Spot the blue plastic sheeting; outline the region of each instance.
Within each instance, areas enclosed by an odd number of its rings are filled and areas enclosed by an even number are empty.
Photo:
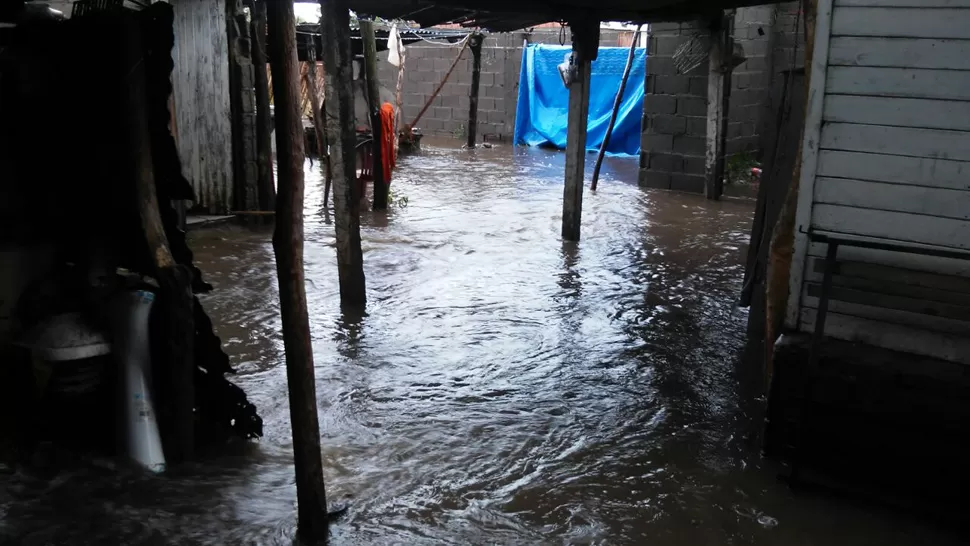
[[[557,67],[571,50],[570,46],[556,46],[533,44],[523,50],[514,138],[515,143],[532,146],[550,145],[563,150],[566,146],[568,100],[569,92],[563,83]],[[600,47],[597,59],[592,64],[586,149],[598,151],[606,134],[614,103],[629,52],[625,47]],[[643,110],[646,49],[637,47],[618,116],[607,151],[607,155],[638,156],[640,151],[641,119]]]

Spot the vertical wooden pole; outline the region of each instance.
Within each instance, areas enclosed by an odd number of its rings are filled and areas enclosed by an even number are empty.
[[[636,48],[637,48],[639,32],[642,25],[638,25],[631,42],[625,67],[614,102],[610,120],[594,166],[591,184],[591,191],[596,191],[600,169],[615,126],[627,82],[631,71]]]
[[[271,143],[272,121],[270,109],[266,48],[266,0],[255,0],[251,7],[252,60],[254,67],[256,110],[257,178],[258,201],[260,210],[276,210],[276,192],[272,167],[272,147]]]
[[[467,148],[474,148],[476,144],[478,104],[478,99],[480,83],[481,61],[481,51],[484,38],[482,34],[478,33],[474,33],[469,38],[470,42],[469,46],[473,56],[472,78],[469,99],[469,110],[467,134]]]
[[[580,240],[580,234],[585,164],[585,150],[589,102],[591,63],[596,57],[599,38],[599,20],[577,22],[570,22],[573,38],[573,54],[577,58],[578,68],[577,80],[570,83],[569,92],[564,196],[563,205],[562,236],[565,240],[576,241]]]
[[[306,540],[325,540],[327,536],[327,520],[326,497],[323,476],[313,361],[305,288],[303,255],[304,251],[303,225],[304,189],[304,136],[300,108],[300,88],[293,2],[267,2],[270,49],[274,87],[279,191],[277,200],[276,225],[273,241],[277,265],[293,443],[298,505],[298,534]]]
[[[385,143],[380,114],[380,89],[378,77],[376,43],[374,28],[371,20],[359,19],[361,37],[363,44],[368,110],[370,117],[373,142],[373,167],[374,187],[373,210],[383,210],[387,208],[388,194],[387,173],[384,173],[383,150]]]
[[[389,47],[395,47],[399,60],[400,64],[398,68],[398,72],[395,92],[395,96],[394,141],[394,156],[396,157],[399,147],[400,128],[403,115],[402,107],[403,107],[402,93],[404,77],[405,63],[405,52],[401,46],[402,41],[399,37],[395,44],[389,44]]]
[[[708,199],[719,200],[723,191],[723,180],[725,172],[725,148],[728,113],[728,103],[731,81],[731,67],[730,63],[732,54],[731,39],[727,22],[728,16],[721,15],[711,27],[712,45],[709,56],[708,97],[705,176],[705,194]]]
[[[326,85],[326,117],[331,153],[334,193],[334,211],[339,283],[342,304],[363,305],[366,299],[360,232],[360,196],[357,189],[355,147],[356,142],[353,97],[353,80],[352,55],[350,45],[350,20],[347,0],[320,0]]]

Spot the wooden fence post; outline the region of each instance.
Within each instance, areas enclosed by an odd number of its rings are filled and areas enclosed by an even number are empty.
[[[288,1],[267,2],[271,61],[276,109],[276,129],[279,191],[277,198],[276,225],[273,241],[277,265],[294,454],[298,507],[298,534],[305,540],[326,540],[328,523],[326,497],[323,476],[313,361],[306,297],[303,259],[304,153],[304,136],[300,107],[300,88],[293,3]]]
[[[373,185],[373,210],[386,210],[388,202],[388,186],[387,181],[389,173],[384,173],[383,150],[385,142],[380,114],[380,87],[378,78],[376,41],[373,23],[371,20],[359,19],[361,37],[363,44],[368,111],[370,117],[373,142],[373,164],[372,171],[374,180]]]
[[[325,97],[326,117],[331,154],[331,163],[333,178],[335,230],[341,303],[352,305],[363,305],[366,300],[366,294],[360,233],[360,195],[356,181],[356,143],[353,92],[353,72],[350,42],[350,20],[347,0],[320,0],[321,12],[326,90]]]
[[[256,110],[257,178],[257,188],[259,209],[265,211],[276,210],[276,192],[272,167],[272,119],[270,111],[269,88],[267,69],[266,42],[266,0],[255,0],[251,7],[251,29],[252,59],[254,71]]]
[[[578,64],[576,73],[577,79],[569,84],[569,95],[567,129],[567,138],[562,228],[562,238],[571,241],[578,241],[580,236],[587,130],[590,86],[591,62],[596,59],[599,39],[599,20],[587,20],[579,22],[570,22],[573,38],[573,54]]]
[[[470,42],[469,46],[472,52],[473,56],[472,78],[469,99],[469,110],[467,134],[467,148],[474,148],[476,144],[478,101],[480,83],[481,61],[481,51],[484,38],[482,34],[476,32],[469,37]]]

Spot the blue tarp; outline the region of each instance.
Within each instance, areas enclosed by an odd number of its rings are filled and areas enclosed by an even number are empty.
[[[563,150],[566,145],[568,102],[569,91],[563,84],[557,67],[571,50],[570,46],[556,46],[533,44],[523,50],[514,138],[516,144],[537,145],[551,145]],[[613,47],[600,47],[597,58],[592,64],[586,150],[598,150],[605,136],[614,103],[629,52],[629,48]],[[608,155],[639,156],[644,93],[646,48],[637,48],[621,106],[607,152]]]

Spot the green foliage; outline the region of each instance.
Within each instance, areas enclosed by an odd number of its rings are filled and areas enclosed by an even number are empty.
[[[726,183],[748,184],[753,181],[751,169],[759,165],[752,154],[747,151],[735,154],[727,158],[725,168],[725,173]]]
[[[452,132],[455,139],[464,139],[467,135],[466,128],[464,124],[460,124],[456,130]]]
[[[403,195],[398,196],[395,192],[393,186],[388,189],[388,205],[402,208],[406,208],[408,206],[409,200],[407,196]]]

